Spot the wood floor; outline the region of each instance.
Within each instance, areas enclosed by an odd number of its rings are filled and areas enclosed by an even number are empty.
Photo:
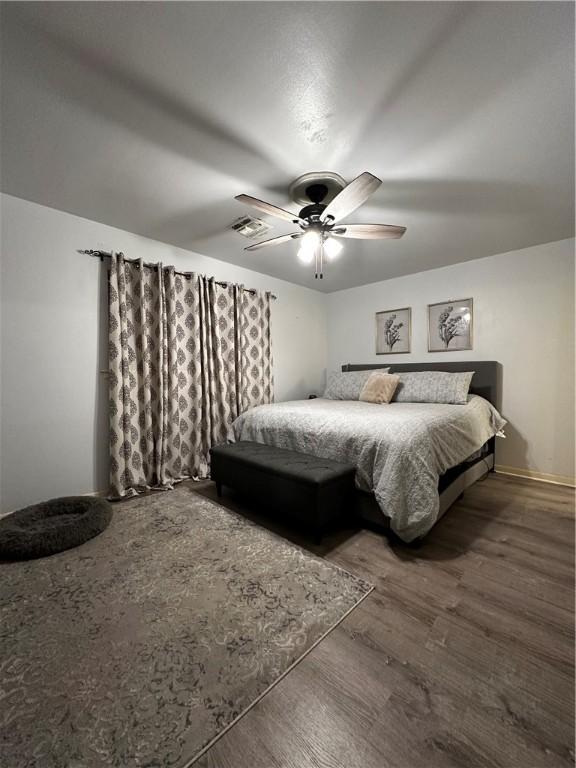
[[[574,493],[569,488],[493,474],[467,491],[417,550],[389,541],[378,533],[364,530],[339,532],[317,548],[295,535],[292,539],[373,583],[376,590],[195,764],[203,768],[411,768],[502,766],[506,768],[560,768],[574,765]],[[216,499],[213,485],[207,482],[198,492]],[[230,508],[244,509],[230,497],[223,500]]]

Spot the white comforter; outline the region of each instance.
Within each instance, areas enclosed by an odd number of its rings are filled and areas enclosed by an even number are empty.
[[[391,528],[406,542],[427,534],[436,521],[439,509],[438,482],[440,475],[468,458],[507,423],[489,402],[479,396],[471,395],[466,405],[403,403],[378,405],[356,401],[341,401],[322,399],[286,402],[256,407],[242,414],[233,424],[231,439],[254,441],[353,464],[357,467],[356,484],[360,489],[373,492],[383,514],[390,518]]]

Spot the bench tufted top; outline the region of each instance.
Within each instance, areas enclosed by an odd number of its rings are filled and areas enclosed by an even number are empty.
[[[342,479],[347,475],[355,475],[356,469],[353,465],[281,448],[247,441],[238,442],[214,446],[210,451],[213,458],[220,463],[249,467],[267,473],[299,481],[306,484],[322,485]]]

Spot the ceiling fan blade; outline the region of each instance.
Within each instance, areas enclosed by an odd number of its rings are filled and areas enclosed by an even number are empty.
[[[289,241],[293,239],[297,239],[302,237],[304,233],[294,233],[280,236],[254,244],[245,248],[244,250],[249,251],[253,251],[265,247],[278,245]]]
[[[235,197],[235,199],[262,212],[281,219],[296,223],[301,221],[298,215],[276,206],[248,195],[240,194]]]
[[[331,236],[356,239],[398,239],[402,237],[406,231],[406,227],[380,224],[349,224],[337,226],[328,233]]]
[[[321,220],[324,221],[330,216],[335,222],[340,220],[355,210],[364,203],[373,192],[379,187],[382,181],[369,172],[364,172],[357,177],[346,186],[329,204],[321,215]]]

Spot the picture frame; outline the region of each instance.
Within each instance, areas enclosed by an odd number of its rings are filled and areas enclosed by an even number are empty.
[[[411,349],[411,306],[398,309],[380,311],[375,313],[376,327],[376,355],[391,354],[399,354],[410,353]]]
[[[428,305],[428,352],[446,352],[470,350],[473,348],[473,298],[440,302]]]

